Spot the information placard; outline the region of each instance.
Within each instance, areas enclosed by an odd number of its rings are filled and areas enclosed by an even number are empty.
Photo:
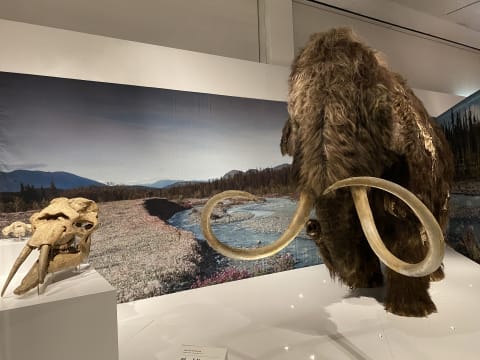
[[[211,347],[193,345],[182,345],[181,351],[178,360],[227,360],[227,348]]]

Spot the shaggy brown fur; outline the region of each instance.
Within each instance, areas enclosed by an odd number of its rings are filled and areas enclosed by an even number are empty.
[[[380,286],[384,281],[378,259],[369,246],[362,232],[349,190],[338,190],[331,196],[322,196],[323,191],[338,180],[353,176],[374,176],[393,181],[407,188],[425,203],[445,230],[447,222],[447,205],[453,173],[453,157],[441,130],[430,118],[422,103],[415,96],[402,77],[392,72],[380,61],[377,53],[357,39],[349,29],[341,28],[313,35],[293,63],[289,82],[290,86],[288,108],[290,117],[284,126],[281,147],[282,153],[293,156],[293,168],[300,189],[312,190],[316,196],[316,212],[320,223],[314,239],[332,276],[355,288]],[[422,260],[427,250],[421,238],[421,226],[408,207],[400,201],[384,192],[371,189],[369,196],[377,226],[387,247],[399,258],[413,263]],[[425,316],[437,310],[428,293],[430,277],[410,278],[386,269],[387,289],[385,307],[387,311],[404,316]],[[440,279],[444,275],[440,268],[431,278]]]

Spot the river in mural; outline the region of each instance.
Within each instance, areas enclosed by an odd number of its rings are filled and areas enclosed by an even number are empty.
[[[264,245],[277,239],[286,228],[296,207],[296,202],[286,197],[266,198],[264,202],[248,203],[228,206],[221,212],[217,214],[216,218],[212,223],[212,228],[217,237],[227,244],[234,247],[252,247]],[[480,239],[480,195],[473,195],[453,194],[450,201],[450,218],[447,236],[447,243],[458,250],[471,247],[478,247],[478,239]],[[315,245],[306,234],[302,231],[294,242],[281,252],[293,255],[296,268],[322,263]],[[203,241],[204,237],[200,229],[199,222],[201,207],[192,207],[194,208],[179,212],[169,219],[169,223],[179,228],[193,232],[198,240]]]
[[[252,247],[261,246],[275,241],[286,229],[298,203],[286,197],[267,198],[263,201],[229,206],[215,216],[216,220],[212,220],[212,228],[217,237],[227,244],[234,247]],[[317,248],[313,241],[302,231],[296,239],[281,252],[290,254],[295,258],[295,268],[313,265],[321,263]],[[193,232],[200,241],[204,240],[199,223],[201,209],[196,206],[191,209],[176,213],[169,219],[169,223],[176,227]]]

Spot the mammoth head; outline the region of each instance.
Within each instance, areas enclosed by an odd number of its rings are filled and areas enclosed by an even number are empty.
[[[363,232],[375,253],[391,269],[408,276],[424,276],[433,272],[440,266],[444,253],[443,232],[429,208],[406,188],[382,178],[388,168],[394,167],[399,159],[410,161],[406,166],[411,175],[436,182],[442,169],[436,148],[441,143],[430,121],[427,113],[400,76],[391,72],[376,52],[358,40],[349,29],[334,29],[327,32],[314,35],[293,62],[289,82],[288,112],[289,118],[284,126],[280,146],[283,155],[287,154],[293,157],[292,168],[301,194],[297,210],[286,232],[275,242],[267,246],[253,249],[233,248],[218,241],[210,227],[210,214],[215,204],[228,197],[239,196],[253,199],[252,195],[243,192],[231,191],[214,196],[206,205],[202,214],[202,229],[207,240],[216,250],[227,256],[242,259],[256,259],[272,255],[288,245],[306,224],[311,210],[323,196],[335,196],[339,188],[350,188]],[[407,263],[394,256],[384,245],[377,231],[368,199],[367,190],[372,187],[388,192],[403,201],[419,219],[427,234],[428,252],[424,260],[416,264]]]
[[[342,179],[357,176],[381,177],[384,168],[392,162],[395,155],[387,151],[395,128],[391,120],[394,100],[390,88],[401,85],[396,83],[395,77],[378,59],[378,54],[359,40],[350,29],[340,28],[312,35],[309,41],[293,62],[289,79],[288,111],[290,116],[284,126],[280,145],[282,154],[293,156],[292,168],[299,188],[312,190],[316,196],[321,196],[329,186]]]

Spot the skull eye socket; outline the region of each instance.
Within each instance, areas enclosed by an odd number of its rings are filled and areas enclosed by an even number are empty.
[[[56,213],[54,214],[46,214],[38,218],[38,220],[56,220],[60,218],[66,219],[70,219],[69,218],[66,214],[62,213]]]
[[[93,223],[85,221],[86,222],[76,222],[75,225],[76,227],[86,229],[84,230],[89,230],[93,228]]]

